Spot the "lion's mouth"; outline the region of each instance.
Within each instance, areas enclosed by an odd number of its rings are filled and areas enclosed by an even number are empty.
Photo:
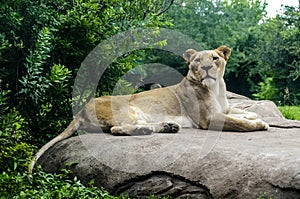
[[[216,80],[217,79],[213,77],[208,74],[203,78],[202,78],[201,82],[202,82],[206,79],[213,79],[215,82]]]

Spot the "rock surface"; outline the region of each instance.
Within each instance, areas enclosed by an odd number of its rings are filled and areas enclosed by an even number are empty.
[[[255,101],[232,93],[227,93],[231,105],[252,111],[257,113],[272,126],[269,131],[265,131],[246,133],[209,131],[194,129],[183,129],[177,134],[156,134],[148,136],[114,136],[102,133],[98,134],[86,134],[67,139],[58,143],[46,152],[39,161],[46,172],[59,172],[67,163],[71,164],[71,170],[85,185],[92,179],[96,186],[103,187],[115,195],[124,193],[131,196],[148,197],[151,193],[157,196],[166,195],[184,198],[256,198],[266,196],[274,198],[300,198],[300,122],[285,120],[273,102],[267,101]]]

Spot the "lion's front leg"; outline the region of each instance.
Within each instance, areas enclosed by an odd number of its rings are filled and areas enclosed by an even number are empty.
[[[161,123],[137,124],[133,124],[135,125],[129,124],[111,127],[111,133],[115,135],[149,135],[155,133],[177,133],[180,129],[181,128],[179,124],[175,122],[159,122]]]
[[[253,131],[264,130],[268,130],[269,126],[269,125],[260,119],[249,119],[242,117],[235,117],[235,115],[225,114],[218,114],[213,117],[209,128],[212,129],[216,130],[231,131],[248,132]]]
[[[254,120],[259,118],[257,114],[253,112],[246,111],[241,109],[230,107],[228,110],[227,114],[232,116],[235,117],[240,118],[244,118],[250,120]]]
[[[155,130],[153,126],[151,125],[124,125],[120,126],[113,126],[110,130],[112,134],[117,135],[148,135],[152,134]]]

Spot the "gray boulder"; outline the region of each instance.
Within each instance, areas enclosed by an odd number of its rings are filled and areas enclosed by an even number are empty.
[[[256,198],[266,196],[274,198],[300,198],[300,122],[288,120],[283,117],[273,102],[267,101],[254,101],[239,95],[228,93],[230,105],[258,113],[271,127],[269,131],[263,131],[247,133],[209,131],[196,129],[183,129],[177,134],[157,134],[146,136],[114,136],[102,133],[96,134],[85,134],[67,139],[58,143],[48,150],[38,161],[46,172],[58,172],[69,164],[73,174],[77,176],[84,184],[88,184],[93,179],[96,186],[103,187],[113,195],[126,194],[132,197],[146,198],[151,194],[158,196],[169,195],[174,197],[187,198]]]

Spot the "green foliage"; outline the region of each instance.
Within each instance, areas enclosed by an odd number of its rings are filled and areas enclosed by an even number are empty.
[[[262,196],[257,198],[258,199],[273,199],[273,197],[272,196],[268,196],[266,192],[264,192]]]
[[[37,171],[32,177],[27,174],[12,174],[4,172],[0,175],[0,198],[15,198],[20,199],[25,198],[35,198],[39,199],[41,198],[50,199],[55,198],[59,199],[76,198],[116,198],[111,196],[105,191],[90,185],[90,187],[85,187],[76,177],[72,179],[69,175],[63,174],[51,174],[40,171]]]
[[[8,102],[9,96],[7,95],[11,92],[10,90],[2,89],[1,84],[2,83],[0,78],[0,111],[1,113],[5,113],[9,108],[9,104]],[[4,117],[0,115],[0,118]]]
[[[276,18],[270,19],[259,26],[259,32],[257,32],[257,39],[258,37],[257,48],[255,54],[255,59],[259,60],[257,67],[254,71],[262,75],[265,75],[273,78],[274,85],[277,89],[277,95],[281,99],[275,98],[271,100],[280,101],[290,105],[299,104],[300,95],[299,94],[300,90],[299,85],[300,81],[299,76],[300,44],[299,11],[299,7],[284,7],[285,11],[283,15],[277,15]],[[286,89],[288,89],[289,98],[286,98]]]
[[[0,162],[1,168],[0,172],[6,171],[13,172],[23,172],[27,170],[28,164],[30,159],[33,155],[35,151],[36,147],[32,145],[27,143],[30,139],[30,135],[26,129],[27,123],[25,119],[21,116],[19,112],[14,109],[11,109],[8,105],[8,97],[9,91],[3,91],[0,86],[0,108],[1,112],[0,119]]]
[[[52,174],[41,171],[35,172],[32,177],[25,173],[21,174],[19,173],[13,174],[5,172],[0,174],[0,199],[14,198],[15,199],[25,199],[29,198],[34,199],[38,199],[42,198],[47,199],[51,199],[55,198],[60,199],[74,199],[72,198],[87,199],[91,198],[100,199],[128,199],[130,198],[124,195],[117,196],[119,197],[112,196],[106,191],[100,188],[94,187],[92,180],[88,186],[84,186],[76,177],[70,177],[68,169],[66,171],[60,174]],[[167,196],[163,197],[158,197],[150,194],[149,199],[153,199],[155,198],[160,199],[165,199],[172,198]]]
[[[255,97],[259,99],[268,100],[275,99],[278,91],[274,85],[274,82],[272,78],[266,78],[264,81],[259,83],[260,89],[261,90],[257,93],[252,95]]]
[[[0,46],[1,44],[0,49],[0,61],[3,61],[4,57],[3,59],[2,52],[4,51],[10,47],[12,45],[10,45],[8,40],[6,38],[4,34],[0,33]]]
[[[293,120],[299,120],[300,122],[300,107],[298,106],[280,106],[279,109],[285,118]]]
[[[2,169],[11,172],[21,171],[25,172],[27,169],[30,161],[35,152],[36,147],[25,142],[21,142],[11,146],[1,146],[0,149],[1,149],[0,156],[0,162],[2,166]],[[3,139],[5,138],[1,138],[1,140]]]
[[[63,117],[70,115],[68,107],[70,106],[69,102],[69,98],[65,99],[66,96],[70,95],[67,83],[71,73],[68,69],[61,65],[56,64],[50,68],[50,71],[45,70],[44,66],[50,56],[51,48],[51,34],[48,28],[43,28],[38,35],[34,50],[30,50],[28,56],[24,64],[27,70],[25,74],[20,81],[21,85],[21,89],[19,93],[19,105],[23,107],[22,112],[29,120],[30,129],[36,132],[40,131],[40,127],[44,127],[44,131],[42,135],[33,133],[34,136],[38,138],[38,140],[48,139],[53,137],[53,131],[61,130],[68,121]]]
[[[224,44],[229,46],[232,50],[232,54],[227,66],[225,77],[228,89],[235,92],[249,96],[257,92],[257,97],[266,91],[261,91],[262,84],[267,85],[265,77],[272,77],[272,88],[269,89],[275,88],[268,97],[278,103],[298,104],[300,97],[299,77],[300,71],[299,57],[300,53],[300,40],[299,7],[283,7],[284,13],[272,19],[267,18],[266,13],[266,5],[262,0],[249,1],[245,0],[223,1],[183,1],[177,0],[167,13],[173,18],[174,28],[190,36],[200,43],[203,49],[212,49]],[[285,100],[285,89],[289,88],[289,100]],[[265,99],[266,95],[261,98]]]
[[[47,78],[43,76],[44,72],[43,66],[47,60],[50,56],[49,54],[51,50],[50,48],[51,44],[50,32],[48,28],[44,28],[39,32],[37,41],[35,45],[35,49],[29,51],[29,55],[26,57],[26,61],[24,64],[27,74],[21,78],[20,82],[22,87],[19,93],[21,95],[22,103],[28,104],[29,101],[33,103],[36,106],[47,97],[45,94],[47,89],[50,87],[49,82]]]

